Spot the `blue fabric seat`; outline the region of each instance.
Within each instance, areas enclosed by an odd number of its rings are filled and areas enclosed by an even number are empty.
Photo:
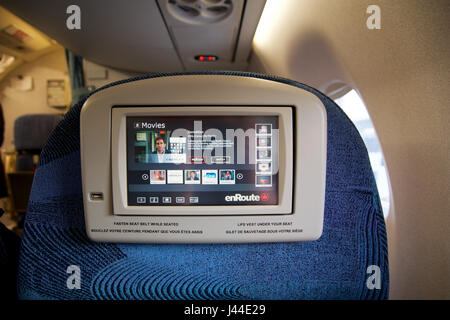
[[[90,242],[85,233],[81,180],[79,136],[79,117],[83,101],[74,106],[55,129],[44,147],[34,181],[27,214],[20,255],[18,281],[18,294],[21,299],[384,299],[388,298],[389,282],[386,233],[384,220],[375,183],[366,148],[355,127],[338,106],[329,98],[312,88],[290,80],[252,73],[234,72],[192,72],[179,74],[157,74],[118,82],[112,85],[148,78],[189,74],[211,74],[241,77],[254,77],[285,83],[313,93],[321,99],[327,110],[328,136],[325,215],[323,235],[319,240],[311,242],[244,244],[119,244]],[[65,271],[72,264],[81,268],[81,288],[69,290],[65,284],[69,276]],[[381,288],[371,288],[367,284],[367,267],[377,265],[381,272]]]
[[[18,221],[19,228],[23,225],[23,216],[26,210],[33,179],[33,173],[36,166],[36,162],[34,156],[39,155],[43,147],[51,132],[62,118],[63,114],[27,114],[17,118],[14,123],[14,143],[16,151],[16,163],[13,172],[7,172],[7,177],[9,184],[11,193],[10,197],[15,211],[19,214]]]
[[[62,118],[62,114],[28,114],[17,118],[14,124],[14,142],[15,148],[18,153],[16,163],[16,171],[22,171],[33,170],[33,155],[38,155],[40,152],[48,137],[51,132]]]

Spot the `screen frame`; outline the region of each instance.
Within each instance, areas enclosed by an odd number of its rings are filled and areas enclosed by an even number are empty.
[[[240,106],[182,105],[150,105],[134,106],[114,105],[111,111],[111,168],[113,199],[113,214],[117,215],[170,216],[208,216],[237,215],[241,216],[250,215],[263,215],[274,214],[279,215],[292,214],[292,179],[287,178],[293,176],[293,149],[294,145],[293,106],[269,106],[265,105],[251,106]],[[278,166],[279,170],[278,179],[278,205],[194,205],[186,206],[158,205],[134,206],[128,205],[127,194],[128,187],[127,180],[127,142],[126,121],[127,117],[145,117],[148,116],[156,116],[160,117],[169,116],[237,116],[278,116]]]
[[[122,243],[246,243],[308,241],[317,240],[323,232],[327,162],[327,114],[325,105],[315,94],[301,87],[275,80],[246,76],[239,76],[220,74],[180,74],[139,79],[107,87],[93,94],[84,102],[80,114],[80,155],[84,214],[87,235],[92,241]],[[294,152],[294,170],[292,178],[293,213],[281,215],[272,214],[237,216],[232,215],[216,216],[169,216],[117,215],[113,214],[113,198],[111,168],[111,119],[112,107],[117,105],[190,105],[253,106],[257,105],[278,106],[294,106],[293,116],[295,141]]]

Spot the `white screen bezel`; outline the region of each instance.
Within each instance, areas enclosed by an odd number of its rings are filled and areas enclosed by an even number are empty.
[[[87,235],[91,240],[105,242],[142,243],[227,243],[309,241],[318,239],[322,235],[325,199],[327,118],[325,106],[315,94],[289,84],[259,78],[218,75],[178,75],[180,76],[157,77],[124,83],[106,88],[90,96],[83,105],[80,115],[80,147],[83,200]],[[292,214],[197,216],[192,215],[180,216],[113,215],[113,196],[111,170],[111,143],[112,139],[111,120],[112,107],[118,105],[190,105],[253,106],[257,105],[270,106],[292,106],[295,139],[294,170],[291,178],[293,195],[292,200]],[[246,229],[263,231],[268,228],[280,232],[266,233],[261,232],[245,233]],[[297,232],[282,232],[286,227]],[[175,232],[182,230],[198,232],[183,233]],[[93,193],[101,197],[91,198]]]
[[[292,107],[286,106],[168,106],[155,105],[157,106],[113,106],[111,113],[111,126],[112,130],[111,151],[113,198],[113,214],[118,215],[156,215],[160,216],[171,215],[187,216],[192,215],[206,215],[210,216],[223,215],[250,215],[273,214],[292,214],[292,180],[287,178],[293,176],[293,134]],[[278,205],[272,205],[201,205],[179,206],[162,205],[156,206],[129,206],[127,199],[127,168],[126,117],[143,116],[185,116],[277,116],[279,122],[278,165],[279,169],[278,182]]]

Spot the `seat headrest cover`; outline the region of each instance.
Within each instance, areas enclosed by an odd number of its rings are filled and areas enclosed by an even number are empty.
[[[14,126],[14,142],[16,150],[41,150],[51,132],[62,118],[62,114],[31,114],[22,116],[16,119]]]

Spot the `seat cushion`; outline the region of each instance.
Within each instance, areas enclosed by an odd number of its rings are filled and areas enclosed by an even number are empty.
[[[240,244],[130,244],[94,243],[87,238],[85,230],[81,180],[79,134],[79,119],[83,101],[74,106],[52,133],[40,157],[40,163],[35,175],[23,236],[19,272],[19,297],[23,299],[384,299],[388,297],[389,281],[385,224],[373,175],[365,145],[355,127],[343,112],[333,101],[314,89],[290,80],[252,73],[234,72],[192,72],[151,75],[118,82],[111,85],[155,77],[212,74],[219,76],[252,77],[281,82],[313,93],[323,102],[327,110],[328,134],[325,208],[323,234],[319,240],[311,242]],[[80,266],[81,274],[81,289],[68,289],[66,285],[69,274],[65,272],[70,265]],[[370,275],[367,271],[371,265],[379,266],[381,287],[376,288],[366,285]]]

